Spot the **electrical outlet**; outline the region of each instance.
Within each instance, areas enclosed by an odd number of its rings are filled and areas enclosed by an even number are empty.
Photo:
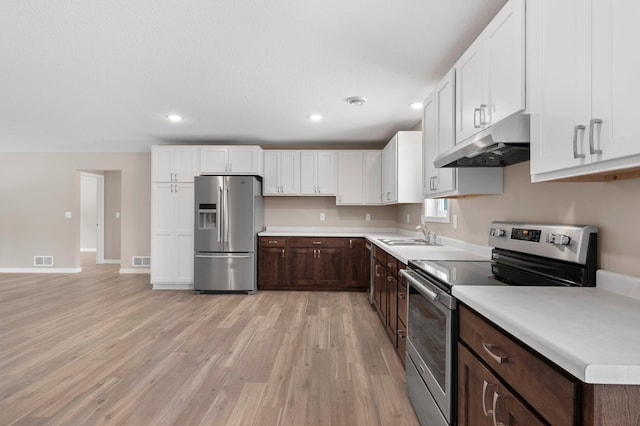
[[[120,218],[120,212],[115,212],[115,218],[118,219]]]
[[[409,223],[410,223],[410,214],[407,214],[406,218],[406,222]]]
[[[70,219],[72,216],[72,212],[70,211],[66,211],[64,214],[64,215],[66,219]]]
[[[320,221],[325,221],[326,216],[324,212],[320,213]]]
[[[457,215],[453,215],[453,219],[452,224],[454,229],[457,229],[458,225],[458,219]]]
[[[366,213],[365,216],[365,221],[371,221],[371,215],[370,213]]]

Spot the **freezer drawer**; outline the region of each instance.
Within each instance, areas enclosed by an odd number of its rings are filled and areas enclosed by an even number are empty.
[[[194,261],[194,289],[198,291],[221,292],[243,292],[254,293],[257,289],[255,253],[196,253]]]

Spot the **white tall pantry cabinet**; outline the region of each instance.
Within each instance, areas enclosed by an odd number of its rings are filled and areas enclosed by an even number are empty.
[[[587,2],[577,0],[551,1],[531,0],[527,2],[529,26],[530,46],[534,58],[530,91],[532,97],[531,110],[531,173],[533,182],[587,175],[606,174],[618,170],[640,168],[640,127],[637,120],[638,104],[640,97],[640,58],[637,54],[637,41],[640,37],[640,1],[594,0]]]
[[[199,154],[198,147],[154,146],[152,150],[151,233],[151,281],[154,289],[191,289],[193,285],[193,234],[194,176],[198,174]]]

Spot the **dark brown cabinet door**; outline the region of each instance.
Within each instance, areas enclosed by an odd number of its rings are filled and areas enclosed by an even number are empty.
[[[315,261],[316,261],[315,272],[316,273],[315,282],[321,286],[332,286],[334,287],[343,285],[344,281],[344,249],[338,248],[324,248],[320,249],[317,249]]]
[[[300,287],[316,285],[316,267],[317,269],[316,257],[317,249],[293,247],[289,249],[291,254],[288,264],[288,271],[289,285],[293,287],[300,286]]]
[[[286,265],[287,261],[286,256],[286,249],[282,247],[260,247],[259,249],[258,280],[258,285],[260,289],[266,289],[281,288],[287,284],[286,269]]]
[[[365,241],[363,238],[346,238],[345,253],[345,260],[344,264],[345,268],[345,276],[344,285],[347,287],[362,288],[367,288],[366,273],[366,265],[369,260],[366,256]]]
[[[526,406],[505,387],[499,379],[470,352],[463,345],[458,344],[458,426],[492,426],[499,424],[514,426],[520,425],[534,426],[546,424],[533,412],[529,410]]]
[[[377,311],[383,324],[386,325],[387,307],[387,275],[386,270],[383,265],[376,258],[375,277],[375,303]]]
[[[397,311],[398,313],[397,304],[397,279],[393,276],[389,274],[387,277],[387,303],[386,330],[394,346],[397,347]]]

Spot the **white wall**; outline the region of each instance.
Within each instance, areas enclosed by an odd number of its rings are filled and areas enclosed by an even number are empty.
[[[81,204],[80,215],[80,243],[81,251],[95,251],[97,246],[97,197],[98,193],[97,188],[97,177],[85,174],[81,174],[80,193]]]

